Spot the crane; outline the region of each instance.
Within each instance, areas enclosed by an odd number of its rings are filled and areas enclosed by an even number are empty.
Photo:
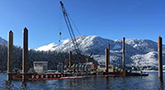
[[[78,52],[80,52],[76,39],[72,26],[70,21],[69,16],[65,8],[63,3],[62,2],[61,0],[60,3],[61,5],[64,18],[66,24],[71,38],[73,44],[76,52],[78,53],[76,54],[82,55],[80,56],[85,57],[80,53]]]
[[[70,19],[69,15],[66,10],[63,3],[62,2],[61,0],[60,2],[61,6],[64,18],[65,22],[69,32],[72,42],[74,46],[75,50],[76,51],[78,55],[80,55],[83,59],[78,59],[66,60],[67,63],[69,61],[71,64],[71,61],[84,61],[85,59],[86,63],[87,61],[86,66],[88,62],[88,60],[93,60],[93,58],[91,58],[92,54],[91,52],[90,56],[87,57],[89,58],[85,58],[80,52],[76,39],[72,26],[70,20],[73,22],[71,18]]]

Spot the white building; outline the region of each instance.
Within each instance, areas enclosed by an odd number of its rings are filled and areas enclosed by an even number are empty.
[[[119,70],[120,69],[112,65],[108,65],[108,72],[115,72]],[[101,72],[105,72],[106,70],[106,69],[105,65],[99,65],[97,71]]]
[[[36,73],[43,73],[47,72],[48,68],[48,61],[35,61],[33,62],[34,70]]]
[[[165,65],[163,65],[163,70],[165,70]]]

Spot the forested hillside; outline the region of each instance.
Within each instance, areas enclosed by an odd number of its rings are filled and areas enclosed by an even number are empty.
[[[28,62],[29,68],[32,68],[33,64],[33,61],[48,61],[48,68],[51,69],[55,69],[58,67],[56,67],[59,62],[65,63],[64,62],[65,60],[69,58],[69,54],[65,52],[48,51],[38,51],[30,49],[28,54],[29,56]],[[22,69],[22,48],[20,47],[14,46],[13,49],[13,64],[14,68],[17,68]],[[0,44],[0,70],[2,70],[2,71],[7,69],[7,46],[3,45]],[[83,58],[81,57],[78,55],[75,54],[77,53],[73,53],[72,55],[73,59],[76,58]],[[85,55],[84,57],[86,57]]]

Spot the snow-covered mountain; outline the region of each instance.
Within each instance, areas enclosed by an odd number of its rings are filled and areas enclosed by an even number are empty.
[[[3,45],[7,45],[8,42],[4,39],[0,37],[0,44]]]
[[[57,46],[55,43],[50,43],[50,44],[42,46],[37,49],[39,51],[49,51],[49,50],[53,51],[53,48]]]
[[[76,36],[77,44],[81,52],[90,55],[88,54],[93,53],[93,55],[94,59],[100,62],[104,62],[105,60],[105,49],[107,46],[107,44],[110,44],[110,63],[119,66],[121,66],[122,54],[122,40],[115,40],[105,39],[98,36],[78,36],[77,38]],[[126,39],[126,64],[129,65],[147,66],[157,66],[157,43],[150,40],[142,39]],[[42,51],[43,49],[44,51],[47,50],[65,52],[71,51],[75,51],[74,45],[73,45],[72,41],[67,39],[68,40],[64,40],[64,42],[60,45],[55,45],[54,43],[48,44],[50,45],[43,46],[37,49],[38,50]],[[165,53],[163,53],[163,58],[165,57]],[[165,49],[163,49],[163,52],[165,52]],[[165,47],[164,44],[163,47]]]

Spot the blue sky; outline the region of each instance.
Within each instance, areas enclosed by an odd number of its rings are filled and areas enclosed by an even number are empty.
[[[163,37],[163,42],[164,44],[165,30],[165,0],[62,0],[66,9],[82,35],[95,35],[114,40],[117,39],[122,39],[123,35],[128,39],[132,38],[143,39],[150,39],[156,42],[159,35]],[[58,39],[59,41],[59,31],[63,32],[62,33],[61,39],[66,39],[70,38],[69,33],[66,26],[63,18],[60,4],[60,0],[0,0],[0,37],[1,37],[7,40],[8,38],[8,33],[11,29],[14,33],[14,44],[22,47],[22,33],[25,26],[29,31],[29,48],[35,49],[41,46],[49,44],[54,42],[59,45]],[[77,37],[79,35],[74,27],[74,31]]]

